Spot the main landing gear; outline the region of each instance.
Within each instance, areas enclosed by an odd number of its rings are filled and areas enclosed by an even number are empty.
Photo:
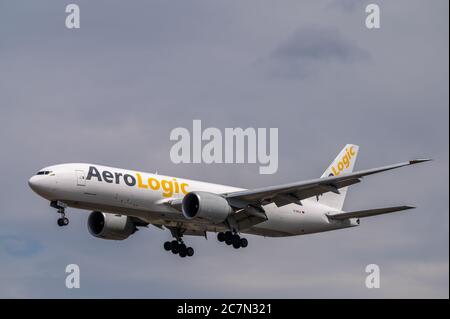
[[[182,238],[183,234],[183,230],[179,228],[169,228],[173,237],[174,237],[174,240],[165,242],[163,246],[166,251],[170,251],[174,254],[178,254],[179,256],[183,258],[187,256],[190,257],[194,255],[194,249],[191,247],[187,247],[183,241]]]
[[[60,214],[60,218],[58,218],[57,223],[60,227],[66,226],[69,224],[69,220],[65,215],[65,207],[66,207],[63,203],[55,201],[50,202],[50,206],[57,209],[57,213]]]
[[[178,254],[179,256],[183,258],[187,256],[190,257],[194,255],[194,249],[191,247],[187,247],[181,238],[177,238],[177,239],[170,241],[165,242],[164,244],[164,248],[166,251],[170,251],[174,254]]]
[[[242,248],[244,248],[248,246],[248,240],[245,238],[241,238],[237,233],[233,233],[230,231],[226,231],[228,232],[220,232],[217,234],[217,238],[219,242],[224,242],[228,245],[232,245],[235,249]]]

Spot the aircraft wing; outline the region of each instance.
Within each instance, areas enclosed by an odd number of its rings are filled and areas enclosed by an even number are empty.
[[[315,196],[319,196],[324,193],[329,192],[333,192],[339,194],[339,189],[345,187],[355,184],[360,182],[362,177],[398,168],[428,161],[431,159],[417,159],[406,162],[356,172],[321,178],[311,180],[261,188],[250,190],[239,191],[225,194],[222,194],[229,202],[233,207],[242,208],[248,205],[258,205],[267,204],[273,202],[278,206],[282,206],[293,203],[301,204],[301,200]]]

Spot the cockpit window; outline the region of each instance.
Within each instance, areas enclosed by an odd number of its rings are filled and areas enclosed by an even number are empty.
[[[35,175],[48,175],[49,174],[53,172],[51,171],[40,171]]]

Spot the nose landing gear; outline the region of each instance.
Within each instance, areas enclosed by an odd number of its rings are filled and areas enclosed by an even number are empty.
[[[244,248],[248,246],[248,240],[245,238],[241,238],[237,233],[233,233],[230,231],[226,231],[228,232],[220,232],[217,234],[217,238],[219,242],[224,242],[228,245],[232,245],[235,249],[242,248]]]
[[[58,218],[57,223],[60,227],[66,226],[69,224],[69,220],[65,215],[65,208],[67,207],[64,203],[56,201],[52,201],[50,204],[50,206],[57,209],[57,213],[60,214],[60,218]]]
[[[58,218],[57,222],[58,226],[62,227],[63,226],[67,226],[69,223],[69,219],[66,217],[60,217],[62,218]]]

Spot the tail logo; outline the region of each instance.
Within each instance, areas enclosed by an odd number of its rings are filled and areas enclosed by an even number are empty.
[[[342,157],[338,162],[336,165],[334,162],[331,168],[332,173],[330,175],[338,176],[344,169],[349,167],[351,162],[351,159],[356,155],[356,151],[355,151],[353,146],[350,146],[352,147],[346,149],[345,153]]]

